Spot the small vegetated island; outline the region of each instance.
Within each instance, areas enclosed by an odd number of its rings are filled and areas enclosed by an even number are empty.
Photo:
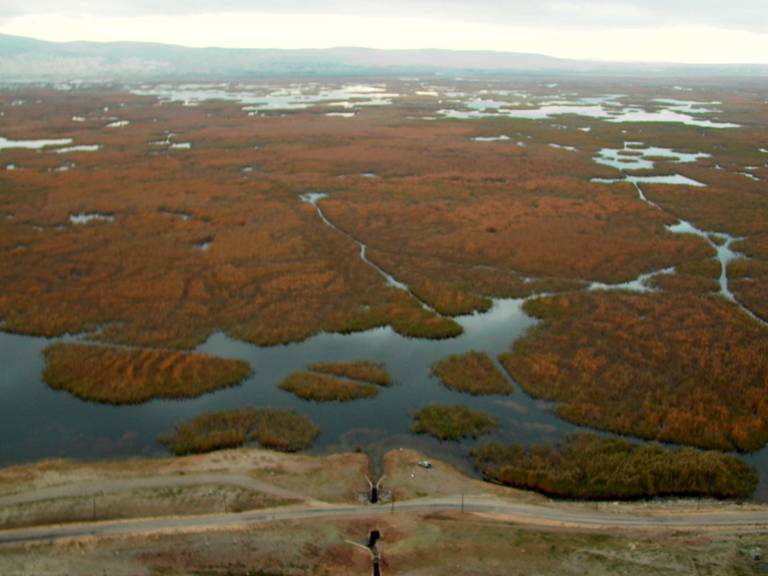
[[[499,359],[525,390],[536,397],[558,402],[556,414],[571,422],[642,438],[721,450],[756,451],[768,442],[768,331],[726,300],[717,296],[691,296],[679,294],[579,293],[527,301],[525,310],[544,321],[515,343],[510,351]]]
[[[206,354],[174,351],[119,348],[97,345],[65,343],[56,343],[44,350],[46,365],[43,377],[47,384],[56,390],[65,390],[84,400],[114,404],[134,404],[146,402],[153,399],[180,399],[197,397],[209,392],[238,384],[247,378],[251,372],[250,365],[244,361],[220,358]]]
[[[471,351],[464,354],[449,356],[435,364],[432,368],[432,373],[437,376],[444,385],[450,389],[475,395],[489,395],[496,394],[509,395],[514,392],[513,386],[501,372],[495,366],[492,359],[486,353],[475,351]]]
[[[475,438],[493,431],[499,426],[496,419],[480,411],[474,410],[462,405],[432,405],[421,409],[414,415],[412,429],[414,433],[428,434],[441,440],[456,441],[466,438]]]
[[[670,496],[692,496],[726,498],[745,498],[751,495],[757,484],[757,474],[751,466],[731,455],[691,448],[673,448],[655,444],[634,444],[622,439],[603,438],[593,434],[572,434],[559,447],[543,446],[526,447],[493,443],[484,444],[471,452],[475,465],[487,480],[514,487],[533,490],[552,496],[579,499],[633,499]]]
[[[343,363],[317,363],[310,366],[310,371],[296,372],[290,375],[280,384],[280,388],[289,392],[305,400],[320,402],[344,402],[377,396],[380,386],[387,386],[391,384],[391,378],[382,364],[369,361],[355,361]]]
[[[203,414],[179,425],[171,432],[160,436],[157,440],[177,455],[210,452],[216,450],[239,447],[250,441],[257,441],[262,447],[287,452],[296,452],[310,447],[320,432],[310,419],[293,411],[272,409],[260,409],[248,407],[234,410]]]
[[[382,363],[370,361],[361,360],[352,362],[340,363],[322,362],[311,365],[310,370],[317,372],[324,373],[355,380],[367,382],[381,386],[389,386],[392,382],[391,378],[389,374]]]

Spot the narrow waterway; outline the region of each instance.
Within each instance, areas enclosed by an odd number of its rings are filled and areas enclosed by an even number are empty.
[[[361,241],[347,232],[341,229],[328,219],[319,205],[319,201],[330,196],[326,193],[312,192],[301,195],[300,199],[304,202],[311,204],[324,224],[348,238],[359,246],[359,254],[362,261],[383,277],[388,285],[406,292],[425,309],[437,314],[437,312],[425,302],[418,298],[412,291],[409,286],[398,280],[369,259],[366,254],[367,248],[366,244]]]
[[[715,251],[715,257],[719,262],[721,270],[718,280],[720,295],[731,302],[752,319],[765,327],[768,323],[739,301],[730,289],[728,278],[728,266],[732,261],[744,257],[740,253],[733,250],[731,245],[745,239],[721,232],[707,231],[698,228],[688,221],[680,220],[675,224],[666,227],[669,232],[677,234],[691,234],[704,239]],[[595,159],[596,162],[612,166],[619,170],[623,176],[615,179],[593,178],[592,182],[606,184],[625,182],[631,183],[637,192],[639,200],[656,209],[667,212],[659,205],[647,198],[641,186],[642,183],[655,184],[680,185],[695,187],[705,187],[707,185],[678,174],[658,176],[635,176],[624,172],[638,167],[648,168],[644,165],[637,166],[637,158],[624,159],[606,152],[615,152],[604,148]],[[652,157],[659,155],[675,159],[676,162],[692,162],[710,155],[701,153],[691,154],[678,153],[673,150],[653,147],[637,148],[640,143],[626,142],[625,149],[647,152]],[[631,288],[648,288],[647,283],[653,276],[662,273],[673,273],[675,269],[666,269],[661,271],[654,272],[645,278],[639,277],[640,283],[634,286],[632,282],[617,286]],[[603,284],[593,283],[589,289],[606,289],[611,287]],[[648,161],[651,168],[655,163]]]
[[[719,286],[719,295],[738,306],[742,311],[755,321],[763,325],[768,325],[765,321],[740,302],[730,289],[728,277],[728,266],[732,261],[743,257],[743,255],[731,249],[731,245],[744,239],[740,237],[735,237],[725,233],[701,230],[687,221],[681,220],[675,224],[666,227],[672,233],[695,235],[704,239],[716,252],[715,258],[719,261],[721,270],[718,280]]]

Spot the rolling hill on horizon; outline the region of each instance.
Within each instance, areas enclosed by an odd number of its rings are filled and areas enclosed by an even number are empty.
[[[768,76],[768,65],[747,64],[729,65],[698,65],[667,63],[629,63],[565,59],[542,54],[511,52],[422,49],[387,50],[357,47],[339,47],[319,49],[279,49],[195,48],[168,44],[133,42],[51,42],[25,37],[0,34],[0,78],[7,81],[166,79],[205,78],[236,78],[287,76],[332,76],[383,75],[412,73],[441,74],[449,71],[460,72],[518,74],[566,74],[690,76]]]

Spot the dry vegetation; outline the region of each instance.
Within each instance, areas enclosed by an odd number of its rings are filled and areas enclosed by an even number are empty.
[[[157,350],[145,350],[107,347],[96,345],[57,343],[46,348],[44,352],[46,367],[42,378],[54,389],[67,391],[84,400],[115,404],[134,404],[160,398],[170,399],[191,398],[242,382],[251,372],[249,364],[239,360],[224,359],[204,354]]]
[[[238,447],[252,440],[257,441],[262,447],[287,452],[295,452],[310,447],[320,431],[308,418],[291,411],[271,409],[242,408],[228,411],[203,414],[179,425],[171,432],[157,439],[176,455],[210,452],[216,450]]]
[[[428,434],[442,440],[458,441],[464,438],[475,438],[493,431],[499,426],[496,419],[482,412],[459,405],[452,406],[432,405],[421,409],[413,417],[412,431],[421,434]]]
[[[392,383],[391,378],[382,363],[361,360],[352,362],[340,362],[334,363],[328,362],[324,362],[313,364],[308,368],[312,371],[329,374],[353,380],[361,381],[383,386],[387,386]]]
[[[320,402],[330,402],[334,401],[343,402],[376,396],[378,392],[376,386],[340,379],[329,375],[306,372],[296,372],[287,377],[280,385],[281,388],[305,400]]]
[[[357,245],[322,223],[313,209],[297,197],[310,189],[331,193],[321,204],[331,221],[368,244],[370,259],[412,287],[415,294],[442,314],[452,315],[488,308],[488,296],[517,296],[581,286],[591,280],[624,281],[646,271],[706,257],[710,249],[695,239],[665,233],[671,218],[638,202],[630,187],[594,186],[589,177],[616,175],[614,170],[593,163],[589,154],[550,149],[548,141],[573,145],[586,152],[622,141],[621,127],[603,123],[590,134],[556,128],[548,122],[505,120],[419,122],[406,119],[411,114],[433,114],[437,102],[411,97],[391,107],[365,109],[349,122],[327,117],[315,110],[249,118],[237,102],[211,101],[196,107],[156,103],[155,99],[105,90],[63,92],[30,88],[23,94],[0,94],[0,133],[7,138],[72,137],[76,144],[101,144],[100,151],[67,155],[29,150],[2,150],[1,159],[21,167],[16,171],[0,171],[0,216],[0,242],[0,315],[9,331],[50,336],[99,330],[98,337],[108,342],[191,349],[217,330],[262,346],[297,341],[323,330],[345,332],[386,325],[407,336],[443,338],[459,335],[462,328],[449,318],[427,311],[407,294],[386,285],[378,273],[360,260]],[[527,138],[528,147],[472,143],[471,136],[503,132]],[[677,128],[647,137],[687,139],[689,148],[708,141],[693,130]],[[81,211],[113,214],[115,221],[72,224],[68,217]],[[190,150],[168,150],[148,143],[165,138],[172,131],[176,142],[192,142]],[[121,130],[104,130],[105,116],[113,114],[132,123]],[[66,159],[77,165],[66,173],[53,171]],[[573,128],[589,122],[564,118],[557,121]],[[381,177],[372,179],[354,176],[370,170]],[[203,240],[212,241],[207,252],[194,247]],[[243,166],[259,166],[258,171],[243,173]],[[26,105],[9,106],[19,96]]]
[[[475,464],[486,479],[506,485],[538,491],[550,496],[580,499],[629,499],[671,496],[700,496],[720,498],[748,498],[757,486],[757,474],[752,467],[733,456],[715,452],[705,452],[690,448],[670,448],[655,444],[631,444],[625,440],[602,438],[588,433],[569,436],[560,447],[536,446],[529,448],[488,443],[472,451]]]
[[[432,368],[432,373],[438,377],[444,385],[450,389],[475,395],[503,394],[508,395],[514,392],[513,386],[497,368],[490,357],[485,353],[474,351],[459,355],[451,355],[435,364]]]
[[[531,394],[559,401],[559,414],[572,421],[638,436],[727,449],[754,450],[767,441],[764,331],[746,321],[731,304],[703,297],[717,288],[713,251],[700,237],[669,234],[664,227],[684,217],[702,228],[746,237],[737,247],[751,257],[731,264],[731,286],[741,303],[768,319],[768,261],[764,153],[768,114],[764,85],[753,84],[749,90],[699,85],[695,99],[720,101],[718,117],[744,125],[741,129],[717,131],[671,124],[615,124],[571,115],[540,121],[505,119],[417,121],[411,116],[435,116],[438,100],[409,96],[388,107],[366,107],[349,121],[325,117],[320,108],[250,118],[236,102],[212,101],[190,108],[106,88],[66,91],[30,87],[0,94],[0,136],[21,139],[70,137],[78,144],[101,144],[100,151],[59,155],[52,151],[4,150],[0,152],[0,316],[5,331],[50,336],[81,332],[107,343],[190,350],[217,331],[261,346],[298,341],[322,331],[351,332],[387,325],[403,336],[450,339],[463,330],[450,316],[488,309],[493,298],[579,290],[593,281],[624,282],[648,271],[675,266],[678,273],[654,279],[665,294],[638,297],[615,294],[572,296],[530,304],[529,309],[547,316],[546,307],[559,309],[504,361]],[[617,170],[593,163],[592,156],[602,147],[620,148],[629,135],[648,144],[713,155],[694,164],[676,165],[658,159],[658,173],[678,172],[708,184],[707,188],[644,186],[645,193],[662,211],[640,202],[632,185],[594,185],[592,177],[618,177]],[[155,396],[126,381],[155,381],[148,375],[168,352],[140,352],[136,360],[117,361],[103,372],[105,378],[122,369],[126,379],[109,378],[103,395],[99,371],[82,375],[79,394],[107,402],[138,402]],[[377,394],[374,387],[311,372],[294,378],[293,386],[318,400]],[[574,80],[571,87],[583,96],[623,92],[634,103],[658,109],[657,97],[680,97],[663,86]],[[366,244],[369,259],[407,285],[435,314],[405,292],[388,286],[377,272],[361,260],[356,242],[325,225],[299,195],[310,190],[325,191],[322,210],[340,229]],[[523,89],[552,96],[538,81],[460,82],[457,89]],[[190,380],[201,393],[218,385],[194,355],[184,355],[172,370],[192,365]],[[149,145],[170,133],[176,141],[193,143],[187,151]],[[74,224],[71,214],[108,213],[115,220]],[[70,384],[85,370],[73,362],[53,380]],[[103,129],[112,114],[131,122],[121,130]],[[760,183],[737,174],[747,165],[759,166]],[[471,138],[509,134],[511,141],[481,144]],[[414,86],[391,80],[393,91],[408,95]],[[577,152],[552,149],[550,143],[574,146]],[[65,160],[76,164],[67,172],[55,171]]]
[[[760,449],[768,440],[768,331],[722,298],[670,294],[643,295],[583,293],[528,301],[526,310],[544,321],[499,359],[525,390],[534,396],[558,402],[557,414],[566,420],[614,432],[708,448],[748,451]]]

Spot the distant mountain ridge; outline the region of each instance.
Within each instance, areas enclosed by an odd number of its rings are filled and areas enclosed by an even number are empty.
[[[103,43],[93,42],[74,42],[60,43],[0,34],[0,81],[133,80],[212,78],[227,79],[279,76],[340,76],[454,72],[552,74],[600,74],[768,76],[768,65],[694,65],[647,63],[614,63],[564,59],[539,54],[485,51],[459,51],[439,49],[390,50],[350,47],[319,49],[262,49],[194,48],[165,44],[126,42]]]

